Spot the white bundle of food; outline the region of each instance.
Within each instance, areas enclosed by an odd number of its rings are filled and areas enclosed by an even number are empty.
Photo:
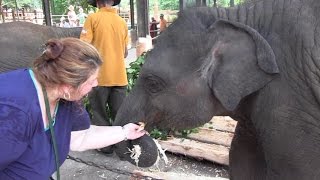
[[[140,145],[133,145],[133,148],[131,149],[128,148],[129,152],[131,153],[130,155],[131,159],[135,160],[136,166],[138,166],[139,160],[139,158],[142,152]],[[168,159],[164,152],[167,150],[163,150],[157,140],[153,139],[158,149],[158,157],[156,163],[157,164],[162,157],[166,165],[168,163]],[[145,124],[146,123],[140,122],[138,123],[140,127],[139,127],[138,131],[140,131],[144,130]],[[160,156],[161,153],[161,157]]]

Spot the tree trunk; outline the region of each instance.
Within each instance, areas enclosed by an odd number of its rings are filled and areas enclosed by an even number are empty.
[[[185,9],[186,9],[186,0],[179,0],[179,10],[182,11]]]
[[[3,10],[2,5],[2,0],[0,0],[0,10],[2,22],[4,23],[5,21]]]
[[[234,7],[234,0],[230,0],[230,7]]]
[[[148,0],[138,0],[136,1],[137,11],[137,23],[138,37],[146,37],[149,33],[149,17],[147,9],[148,9],[149,5]]]
[[[207,6],[206,0],[202,0],[202,6]]]
[[[18,20],[19,22],[19,10],[17,5],[17,1],[16,0],[14,1],[15,3],[15,11],[17,15]],[[15,13],[12,14],[14,18],[14,22],[15,20]]]
[[[216,1],[218,0],[213,0],[214,2],[214,7],[217,7],[217,2]]]
[[[196,0],[196,7],[200,7],[201,5],[201,0]]]

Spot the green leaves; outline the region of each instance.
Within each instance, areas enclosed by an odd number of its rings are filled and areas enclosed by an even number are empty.
[[[179,1],[175,0],[160,0],[160,8],[164,10],[179,10]]]
[[[17,7],[19,8],[26,7],[41,8],[42,4],[42,1],[40,0],[3,0],[2,2],[2,6],[5,5],[6,5],[10,8],[15,8],[16,6],[15,2],[16,4],[17,2]]]
[[[168,135],[168,131],[166,131],[160,130],[156,128],[154,129],[150,132],[150,136],[154,138],[154,139],[167,140]]]
[[[199,128],[188,129],[176,131],[172,129],[173,130],[166,131],[168,130],[163,130],[156,128],[155,128],[150,132],[150,136],[156,139],[165,140],[167,140],[169,135],[173,136],[172,135],[172,132],[175,136],[176,135],[183,138],[187,138],[189,134],[193,133],[197,133],[199,132]]]
[[[192,129],[188,129],[177,131],[182,134],[180,135],[185,138],[190,134],[193,133],[198,133],[199,132],[199,128],[194,128]]]
[[[125,70],[127,70],[128,86],[127,91],[130,92],[134,86],[135,83],[139,76],[139,73],[142,66],[144,64],[146,53],[143,53],[142,55],[138,57],[136,61],[129,63],[130,67]]]

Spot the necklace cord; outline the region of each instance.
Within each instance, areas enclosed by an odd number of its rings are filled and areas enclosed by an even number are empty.
[[[57,180],[60,180],[59,160],[59,157],[57,147],[55,136],[54,130],[53,127],[53,119],[51,115],[49,103],[48,98],[48,96],[45,88],[42,84],[42,89],[44,97],[46,110],[46,113],[49,120],[49,127],[51,135],[52,142],[54,150],[55,155],[55,159],[57,172]]]

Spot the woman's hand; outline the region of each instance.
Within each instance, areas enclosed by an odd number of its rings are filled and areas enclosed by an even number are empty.
[[[142,136],[146,133],[146,131],[142,129],[142,131],[140,127],[141,126],[131,123],[129,123],[125,125],[124,124],[123,129],[125,137],[125,139],[133,140],[138,138]]]

